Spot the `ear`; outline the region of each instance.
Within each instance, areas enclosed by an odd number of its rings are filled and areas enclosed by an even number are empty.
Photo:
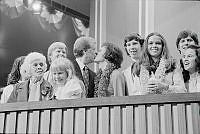
[[[44,63],[44,72],[48,71],[47,70],[47,65],[48,64]]]
[[[67,80],[70,80],[72,77],[72,70],[70,69],[68,69],[68,76]]]

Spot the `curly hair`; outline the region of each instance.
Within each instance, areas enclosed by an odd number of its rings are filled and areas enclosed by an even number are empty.
[[[20,72],[20,68],[24,61],[25,57],[26,56],[21,56],[15,59],[11,70],[8,76],[7,83],[7,85],[14,84],[15,84],[19,81],[21,77]]]
[[[143,47],[144,41],[144,39],[137,33],[133,33],[125,37],[124,42],[125,52],[126,50],[127,55],[129,55],[129,53],[128,53],[126,48],[127,44],[126,43],[130,41],[134,40],[139,42],[141,47]]]
[[[176,44],[177,48],[179,48],[179,44],[180,40],[185,38],[190,37],[194,40],[195,44],[199,45],[197,44],[199,44],[198,35],[194,32],[193,32],[190,30],[184,30],[180,32],[176,40]]]
[[[195,60],[196,64],[197,72],[200,73],[200,46],[196,45],[190,45],[186,48],[189,49],[189,48],[195,50],[195,52],[196,56],[197,56]],[[189,71],[185,70],[184,67],[182,59],[180,60],[180,64],[183,70],[182,72],[184,80],[184,82],[187,82],[190,78]]]
[[[119,47],[114,44],[106,42],[107,43],[102,43],[104,44],[100,47],[106,47],[106,51],[104,55],[104,58],[109,61],[109,62],[115,64],[119,69],[121,66],[121,64],[123,60],[123,53]]]

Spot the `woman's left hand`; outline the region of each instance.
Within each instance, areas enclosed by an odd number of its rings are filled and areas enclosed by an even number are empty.
[[[162,91],[168,88],[168,85],[162,82],[158,81],[154,81],[152,82],[148,82],[147,87],[147,88],[150,94],[151,93],[159,93],[157,94],[164,92]]]

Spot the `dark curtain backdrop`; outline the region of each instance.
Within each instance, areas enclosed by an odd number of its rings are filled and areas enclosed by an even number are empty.
[[[33,14],[29,12],[25,12],[22,16],[15,19],[10,19],[10,18],[6,16],[0,11],[0,87],[2,87],[6,85],[7,77],[9,72],[10,72],[14,59],[19,56],[26,55],[30,52],[31,52],[35,51],[43,53],[46,57],[47,53],[47,50],[50,44],[54,41],[61,41],[65,43],[69,49],[69,58],[73,60],[73,50],[72,52],[74,41],[75,41],[77,37],[74,31],[72,21],[70,17],[66,17],[63,25],[61,29],[57,31],[53,31],[49,32],[44,30],[40,25],[36,15],[33,15]]]

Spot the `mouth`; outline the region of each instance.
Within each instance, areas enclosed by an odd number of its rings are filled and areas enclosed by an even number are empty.
[[[129,50],[129,53],[134,55],[137,54],[137,50],[135,49],[131,49],[133,50]]]

